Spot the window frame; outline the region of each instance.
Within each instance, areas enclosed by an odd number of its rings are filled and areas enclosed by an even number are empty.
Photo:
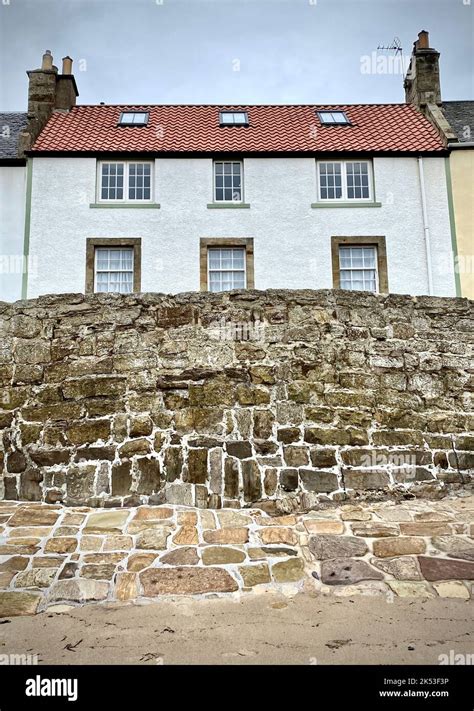
[[[117,247],[133,249],[133,282],[132,293],[139,293],[141,290],[141,263],[142,259],[141,250],[141,238],[87,238],[86,243],[86,261],[85,294],[96,293],[118,293],[116,292],[97,292],[95,288],[96,286],[96,247],[112,248]]]
[[[122,111],[120,114],[118,124],[116,124],[120,127],[144,127],[148,125],[149,121],[150,115],[149,111]],[[140,123],[128,122],[123,122],[123,118],[125,114],[142,115],[146,115],[146,120]]]
[[[244,197],[244,163],[243,159],[230,160],[226,159],[213,159],[212,175],[213,185],[213,203],[218,205],[231,204],[240,204],[245,202]],[[233,200],[217,199],[216,194],[217,189],[216,180],[217,175],[216,170],[216,165],[219,163],[236,163],[240,164],[240,171],[241,185],[240,190],[241,196],[239,200]]]
[[[333,203],[331,204],[346,203],[375,203],[375,191],[373,165],[371,159],[338,159],[336,160],[316,160],[316,167],[317,195],[317,202],[324,204]],[[368,178],[369,198],[349,198],[347,194],[347,164],[352,164],[355,163],[366,163],[368,167]],[[342,194],[340,198],[325,198],[321,197],[320,166],[331,164],[341,164],[341,182]]]
[[[328,110],[319,110],[316,112],[318,116],[320,122],[322,126],[333,126],[350,125],[350,121],[348,117],[346,112],[342,110],[332,110],[326,109]],[[332,121],[328,122],[324,121],[321,117],[323,115],[327,115],[329,114],[333,115],[336,114],[342,114],[344,117],[344,121]]]
[[[134,250],[132,246],[123,246],[121,247],[109,245],[94,246],[94,293],[125,293],[123,294],[133,293],[134,277]],[[127,270],[121,269],[98,269],[98,254],[99,250],[110,250],[112,249],[129,250],[132,255],[132,268]],[[131,292],[120,292],[99,291],[98,286],[98,277],[99,273],[104,273],[109,274],[113,272],[118,273],[124,273],[131,274],[132,278],[131,282],[132,288]]]
[[[247,254],[245,246],[232,245],[222,246],[213,245],[207,247],[207,276],[208,290],[211,291],[210,288],[211,281],[210,277],[212,272],[222,273],[223,271],[230,272],[236,272],[241,273],[243,270],[244,278],[244,286],[239,288],[247,289]],[[231,268],[227,269],[211,269],[210,262],[210,254],[212,250],[225,250],[223,249],[232,250],[242,250],[244,255],[243,264],[243,269],[235,269]],[[214,293],[221,293],[220,292],[211,292]],[[238,287],[233,287],[237,289]]]
[[[342,282],[342,272],[352,272],[356,271],[356,268],[341,268],[341,249],[370,249],[375,251],[375,265],[374,269],[370,271],[375,271],[375,290],[361,289],[364,291],[370,291],[370,293],[379,293],[379,278],[378,255],[378,246],[374,244],[369,245],[355,244],[348,245],[339,245],[338,249],[339,269],[339,273],[340,285]],[[370,270],[363,267],[357,270],[360,271],[365,272]],[[356,289],[350,288],[345,291],[357,290]],[[342,290],[343,286],[339,286]]]
[[[238,110],[234,111],[228,110],[219,110],[219,127],[240,127],[244,126],[245,127],[249,126],[249,119],[247,111],[242,111]],[[243,114],[245,118],[243,122],[236,123],[233,121],[230,123],[225,122],[221,119],[223,115],[229,115],[232,114],[233,116],[236,114]]]
[[[246,284],[245,289],[255,289],[254,268],[254,242],[253,238],[217,238],[200,238],[200,291],[209,291],[209,272],[208,268],[209,258],[208,253],[210,248],[244,248],[245,252],[244,265]],[[211,292],[214,293],[222,293],[220,292]]]
[[[109,160],[105,159],[97,161],[96,184],[96,203],[113,205],[122,204],[138,205],[143,204],[149,204],[154,202],[154,172],[155,162],[151,160],[130,159],[124,160]],[[124,195],[128,196],[121,199],[102,198],[101,194],[102,186],[102,165],[124,165]],[[131,199],[128,197],[129,191],[129,171],[130,165],[136,165],[139,164],[145,164],[150,165],[150,198],[136,199]]]
[[[376,248],[376,269],[377,275],[376,280],[377,292],[366,292],[380,294],[389,293],[388,270],[387,262],[386,239],[384,236],[331,236],[331,251],[333,282],[333,288],[337,289],[341,288],[339,252],[339,247],[358,247],[371,246]]]

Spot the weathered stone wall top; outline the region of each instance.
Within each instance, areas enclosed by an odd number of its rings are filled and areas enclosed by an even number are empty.
[[[438,495],[448,484],[458,486],[468,482],[473,469],[473,302],[463,299],[391,295],[381,296],[361,292],[268,290],[218,294],[58,295],[0,305],[0,472],[0,498],[96,505],[131,505],[164,502],[214,507],[248,505],[259,501],[270,510],[276,500],[284,508],[376,492]]]

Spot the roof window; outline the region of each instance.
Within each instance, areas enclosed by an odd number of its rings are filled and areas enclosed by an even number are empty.
[[[349,120],[347,116],[344,112],[340,111],[318,111],[317,113],[320,120],[322,124],[327,125],[339,125],[350,124]]]
[[[219,114],[219,120],[220,126],[248,126],[249,122],[247,112],[239,111],[234,112],[228,111],[220,111]]]
[[[120,116],[119,123],[120,126],[143,126],[148,124],[149,116],[149,112],[122,112]]]

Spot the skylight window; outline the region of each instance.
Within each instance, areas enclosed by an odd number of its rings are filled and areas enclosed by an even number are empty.
[[[344,112],[332,111],[318,111],[318,116],[322,124],[327,125],[340,125],[349,124],[349,120]]]
[[[119,121],[119,125],[124,126],[142,126],[147,125],[149,117],[149,112],[122,112]]]
[[[247,126],[249,122],[247,112],[235,112],[221,111],[219,114],[219,120],[220,126]]]

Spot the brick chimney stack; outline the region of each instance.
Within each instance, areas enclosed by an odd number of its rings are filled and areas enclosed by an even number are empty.
[[[58,69],[53,63],[53,58],[50,50],[46,50],[42,60],[41,68],[27,71],[29,80],[28,95],[28,123],[24,132],[20,135],[19,144],[19,155],[23,156],[25,151],[29,150],[40,133],[54,110],[69,111],[76,103],[76,98],[79,94],[72,70],[72,59],[68,57],[63,58],[62,74],[58,74]]]
[[[429,46],[429,33],[423,30],[418,34],[418,38],[413,47],[410,66],[404,81],[405,97],[406,102],[416,105],[419,108],[423,108],[428,104],[432,104],[441,105],[441,95],[439,71],[439,61],[440,53]]]

